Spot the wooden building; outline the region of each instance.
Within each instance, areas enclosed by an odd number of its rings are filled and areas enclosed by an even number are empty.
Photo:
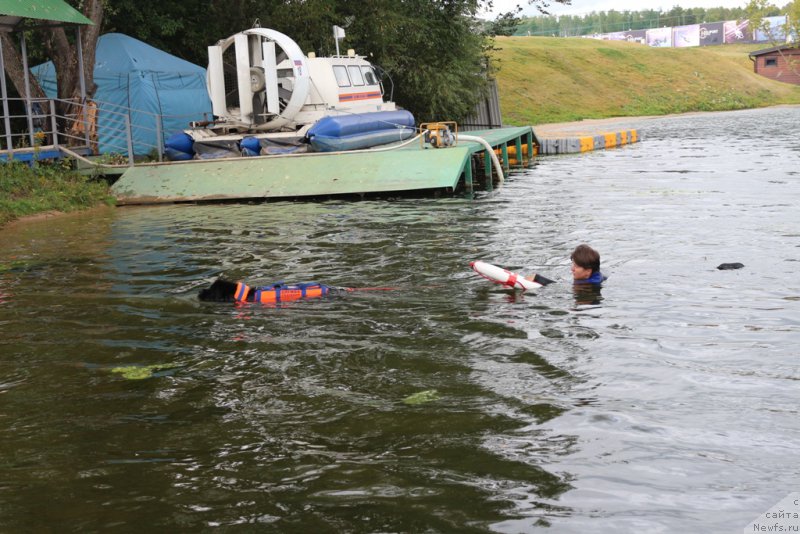
[[[778,81],[800,85],[800,48],[796,45],[783,45],[753,52],[748,55],[753,62],[755,73]]]

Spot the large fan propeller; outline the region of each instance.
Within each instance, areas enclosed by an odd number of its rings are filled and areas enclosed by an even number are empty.
[[[232,36],[208,47],[209,63],[207,74],[207,84],[214,115],[223,118],[226,122],[240,126],[244,129],[260,131],[275,130],[292,125],[292,120],[302,107],[309,93],[311,84],[306,58],[299,47],[291,38],[277,31],[264,28],[253,28]]]

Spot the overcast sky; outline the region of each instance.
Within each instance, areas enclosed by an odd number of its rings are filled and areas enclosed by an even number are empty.
[[[686,9],[696,7],[708,8],[717,7],[725,7],[730,8],[747,6],[747,0],[572,0],[571,5],[567,6],[554,2],[550,2],[549,12],[554,15],[568,14],[573,15],[587,14],[593,11],[640,11],[650,9],[668,11],[673,7],[678,5]],[[541,14],[534,6],[528,5],[527,0],[494,0],[494,8],[491,13],[487,14],[485,18],[493,18],[499,13],[508,11],[519,5],[523,7],[522,16],[536,16]]]

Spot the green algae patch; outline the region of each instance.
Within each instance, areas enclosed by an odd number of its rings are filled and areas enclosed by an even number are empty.
[[[37,263],[23,260],[12,260],[8,262],[0,262],[0,273],[2,273],[10,271],[21,270],[26,268],[33,264]]]
[[[141,366],[119,366],[111,369],[111,373],[121,374],[123,378],[131,380],[140,380],[150,378],[158,371],[172,369],[177,367],[177,365],[171,364],[153,364],[155,365]]]
[[[433,389],[418,392],[408,396],[402,402],[408,405],[417,405],[439,400],[440,396],[437,390]]]

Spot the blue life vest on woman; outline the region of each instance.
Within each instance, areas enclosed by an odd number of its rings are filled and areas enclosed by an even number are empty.
[[[600,271],[595,271],[589,278],[582,280],[575,280],[573,284],[600,284],[607,279]]]

